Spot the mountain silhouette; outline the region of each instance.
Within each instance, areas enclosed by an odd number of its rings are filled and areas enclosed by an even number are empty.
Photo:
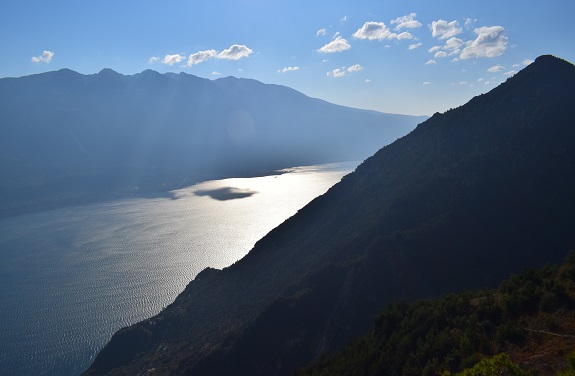
[[[575,245],[575,134],[572,107],[575,102],[575,66],[553,56],[543,56],[501,85],[456,109],[429,118],[408,135],[379,150],[352,173],[259,241],[243,259],[222,270],[206,269],[195,278],[169,307],[154,317],[118,331],[84,374],[93,375],[142,374],[152,370],[157,374],[203,374],[287,375],[328,351],[339,349],[350,339],[368,330],[377,311],[399,299],[409,300],[463,289],[493,287],[512,273],[551,262],[560,262]]]
[[[363,160],[380,148],[409,132],[426,117],[395,115],[346,108],[308,97],[287,87],[266,84],[253,80],[228,77],[212,81],[187,74],[160,73],[149,70],[130,76],[120,74],[110,69],[104,69],[97,74],[85,75],[66,69],[18,78],[0,78],[0,168],[0,216],[56,205],[149,191],[164,191],[219,177],[258,175],[282,168],[299,165],[350,160]]]

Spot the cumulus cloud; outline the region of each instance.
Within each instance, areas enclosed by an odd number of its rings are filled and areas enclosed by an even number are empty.
[[[222,74],[222,73],[217,71],[214,71],[210,74],[217,76],[223,75]]]
[[[434,57],[437,58],[443,58],[448,56],[448,54],[444,51],[439,51],[435,53]]]
[[[416,13],[411,13],[411,14],[401,17],[391,21],[391,24],[397,26],[393,29],[396,30],[400,30],[403,28],[417,28],[422,26],[422,24],[416,20],[415,21]]]
[[[347,71],[351,73],[354,72],[356,72],[364,70],[364,69],[365,68],[358,64],[356,64],[347,68]]]
[[[332,53],[341,52],[350,49],[351,47],[347,40],[340,36],[338,36],[330,42],[319,49],[317,50],[318,52],[327,53]]]
[[[207,60],[217,56],[217,51],[212,49],[212,50],[199,51],[190,55],[186,64],[189,67],[203,62]]]
[[[277,71],[277,73],[284,73],[292,71],[296,71],[300,69],[299,67],[295,66],[291,67],[284,67],[284,68]]]
[[[343,22],[347,22],[349,19],[349,17],[347,16],[345,16],[341,18],[340,21]]]
[[[316,33],[316,36],[325,36],[327,34],[327,30],[325,28],[321,28],[323,29],[319,29]]]
[[[518,73],[514,70],[510,70],[512,71],[505,72],[504,75],[507,76],[511,76],[515,74],[516,73]]]
[[[365,79],[364,83],[365,82],[367,84],[371,82],[371,80],[369,79]]]
[[[431,82],[427,81],[425,82],[423,82],[422,85],[425,86],[431,85]]]
[[[184,60],[185,56],[184,56],[181,54],[174,54],[172,55],[167,55],[162,59],[162,63],[172,66],[173,65],[179,63]]]
[[[496,65],[496,66],[489,67],[487,71],[491,73],[495,73],[500,72],[504,70],[504,67],[500,65]]]
[[[463,31],[459,26],[457,21],[448,22],[444,20],[439,20],[437,21],[433,21],[431,25],[432,35],[433,37],[437,37],[440,39],[447,39],[459,34]]]
[[[334,78],[343,77],[346,75],[346,71],[345,68],[337,68],[330,72],[327,72],[327,76],[334,77]]]
[[[525,66],[527,66],[531,64],[532,62],[533,64],[533,60],[527,59],[526,59],[521,63]]]
[[[355,64],[347,68],[344,67],[335,69],[330,72],[327,72],[327,76],[336,78],[345,76],[349,73],[359,72],[364,70],[364,67],[359,64]]]
[[[356,31],[353,35],[354,38],[361,39],[376,40],[380,41],[384,40],[403,39],[413,39],[413,36],[407,32],[403,32],[398,34],[391,32],[389,28],[382,22],[366,22],[361,28]]]
[[[432,59],[430,60],[428,60],[425,64],[425,65],[436,64],[436,61]]]
[[[39,63],[41,62],[46,63],[50,63],[54,55],[54,52],[46,50],[45,49],[41,55],[36,57],[36,56],[31,58],[31,61],[35,63]]]
[[[433,53],[438,51],[441,50],[442,47],[440,46],[435,46],[431,48],[428,51],[428,52]]]
[[[366,22],[362,27],[362,28],[357,30],[353,35],[354,38],[362,39],[377,40],[381,40],[386,39],[389,34],[391,33],[388,28],[384,23],[380,22]]]
[[[242,58],[247,57],[254,51],[244,45],[238,45],[236,44],[221,52],[217,56],[218,60],[219,59],[238,60]]]
[[[409,45],[408,49],[411,50],[419,48],[421,45],[422,47],[422,43],[416,43],[418,44],[413,44]]]
[[[460,57],[462,59],[479,58],[491,58],[499,56],[503,54],[507,47],[507,39],[504,28],[500,26],[493,26],[489,27],[482,27],[474,29],[474,31],[477,35],[477,37],[474,41],[466,43],[466,47],[462,51]]]
[[[153,64],[161,60],[161,58],[156,56],[152,56],[154,57],[149,58],[148,62],[149,64]]]
[[[458,53],[460,51],[460,47],[464,44],[464,41],[455,37],[451,37],[453,38],[448,39],[445,44],[443,48],[445,50],[450,50],[454,52],[454,53]]]

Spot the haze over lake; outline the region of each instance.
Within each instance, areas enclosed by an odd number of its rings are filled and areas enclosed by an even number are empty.
[[[357,162],[293,168],[280,175],[210,181],[160,195],[123,199],[0,219],[0,317],[0,375],[77,375],[87,367],[97,352],[116,330],[154,315],[171,302],[200,271],[207,267],[223,268],[242,258],[260,238],[330,187],[357,166]]]

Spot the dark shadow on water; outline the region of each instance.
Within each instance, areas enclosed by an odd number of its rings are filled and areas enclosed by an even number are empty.
[[[240,189],[232,187],[224,187],[222,188],[207,190],[199,190],[194,192],[195,195],[200,196],[208,196],[215,200],[224,201],[229,200],[247,198],[259,192],[253,191]]]

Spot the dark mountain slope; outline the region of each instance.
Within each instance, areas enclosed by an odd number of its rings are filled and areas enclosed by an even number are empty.
[[[339,353],[323,357],[313,364],[299,371],[298,375],[398,375],[409,376],[455,374],[473,366],[481,359],[488,359],[503,353],[525,370],[536,371],[538,375],[556,375],[567,368],[567,354],[575,354],[575,338],[572,334],[575,327],[575,259],[572,254],[563,265],[547,266],[538,270],[529,269],[505,281],[495,290],[468,291],[409,304],[403,301],[391,305],[376,316],[372,330]],[[529,373],[500,373],[494,370],[490,373],[471,373],[480,375],[525,374]]]
[[[364,159],[381,147],[412,130],[423,118],[363,111],[332,105],[281,86],[263,84],[257,81],[229,78],[212,81],[185,74],[160,74],[150,70],[131,76],[125,76],[106,68],[95,75],[84,75],[65,69],[59,71],[19,78],[3,78],[0,83],[0,216],[48,204],[57,200],[86,200],[136,192],[166,190],[213,177],[251,175],[291,166],[321,162]]]
[[[223,271],[206,270],[193,280],[175,302],[155,318],[119,331],[100,353],[87,374],[136,374],[153,368],[157,374],[257,374],[288,374],[323,352],[339,348],[358,333],[368,330],[371,319],[382,307],[399,298],[411,299],[465,288],[493,286],[512,272],[549,262],[561,261],[568,250],[575,247],[575,194],[575,151],[571,146],[575,141],[571,106],[575,101],[575,66],[551,56],[544,56],[490,93],[476,98],[458,109],[434,116],[407,136],[380,150],[334,187],[263,238],[245,258]]]

